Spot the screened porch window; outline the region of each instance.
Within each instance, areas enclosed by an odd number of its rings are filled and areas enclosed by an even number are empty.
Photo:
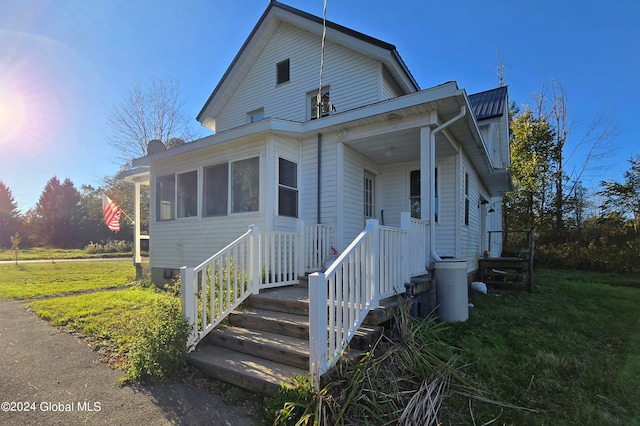
[[[170,220],[175,219],[175,175],[171,175],[161,176],[156,179],[156,219],[159,221]]]
[[[178,191],[177,204],[178,210],[177,214],[178,218],[190,217],[197,216],[197,196],[198,192],[197,179],[197,171],[186,172],[188,173],[177,174],[177,187]]]
[[[220,164],[203,168],[203,189],[204,193],[203,200],[203,216],[220,216],[227,215],[228,207],[229,178],[228,173],[229,167],[228,163]]]
[[[297,164],[282,158],[279,158],[279,176],[278,199],[278,214],[283,216],[298,217],[298,197],[297,174]]]
[[[232,213],[239,213],[250,212],[259,210],[259,158],[255,157],[249,159],[237,161],[231,163],[231,198],[232,202],[231,209]]]

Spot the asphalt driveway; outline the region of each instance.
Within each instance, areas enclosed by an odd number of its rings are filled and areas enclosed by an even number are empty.
[[[0,424],[5,425],[184,425],[217,425],[248,426],[253,424],[244,407],[227,405],[219,396],[202,389],[184,384],[165,384],[149,386],[121,386],[116,383],[123,373],[112,369],[99,361],[99,356],[80,340],[51,326],[26,309],[23,302],[0,299]]]

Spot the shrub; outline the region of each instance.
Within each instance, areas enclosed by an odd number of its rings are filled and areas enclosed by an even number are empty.
[[[130,366],[123,381],[139,381],[143,382],[154,381],[167,381],[177,378],[188,369],[187,358],[187,340],[191,331],[189,324],[182,316],[179,300],[173,297],[169,297],[158,300],[154,310],[158,315],[141,323],[139,328],[138,339],[129,352]]]
[[[85,248],[85,252],[88,254],[121,253],[124,253],[132,251],[132,243],[128,241],[118,240],[111,240],[104,243],[98,243],[90,242]]]

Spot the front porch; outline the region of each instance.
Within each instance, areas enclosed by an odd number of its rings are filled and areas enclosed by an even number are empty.
[[[428,242],[429,223],[410,217],[405,211],[402,215],[402,226],[398,228],[380,226],[377,220],[371,219],[357,238],[324,270],[331,246],[329,242],[330,230],[327,226],[298,224],[298,232],[261,232],[254,226],[228,246],[196,267],[186,266],[181,268],[183,312],[193,327],[190,344],[197,349],[191,356],[195,363],[210,371],[213,367],[203,357],[228,366],[215,374],[224,380],[227,375],[238,376],[233,382],[242,386],[244,375],[230,373],[228,363],[238,366],[244,362],[252,363],[252,368],[244,366],[243,370],[276,371],[313,376],[317,385],[320,377],[332,367],[347,347],[353,347],[355,339],[363,340],[362,336],[379,330],[362,330],[367,320],[377,326],[389,319],[387,310],[381,307],[396,304],[396,295],[404,293],[413,276],[426,276],[430,254]],[[212,343],[217,346],[241,348],[253,357],[256,350],[265,361],[258,367],[254,358],[242,362],[219,348],[212,351],[217,355],[205,355],[213,350],[205,348]],[[262,315],[268,317],[266,331],[256,327],[250,331],[234,329],[236,324]],[[275,368],[273,362],[288,360],[293,355],[295,371],[283,366]],[[265,389],[270,388],[269,374],[263,378]],[[246,312],[250,308],[266,310],[271,312]],[[215,361],[219,356],[228,359]],[[274,304],[281,307],[268,308]]]

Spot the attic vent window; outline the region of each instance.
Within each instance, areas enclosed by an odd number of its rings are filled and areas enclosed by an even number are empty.
[[[280,62],[276,64],[276,84],[279,85],[286,82],[290,81],[290,63],[289,58],[285,60]]]

